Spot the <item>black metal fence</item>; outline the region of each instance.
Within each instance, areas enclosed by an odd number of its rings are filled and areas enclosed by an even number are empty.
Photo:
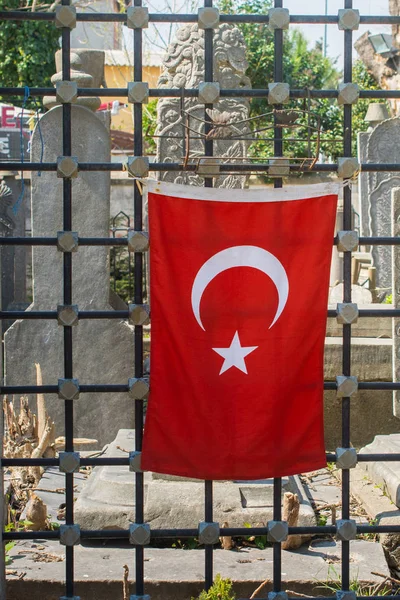
[[[75,596],[74,569],[74,544],[87,539],[130,539],[135,549],[135,597],[142,598],[147,594],[144,579],[144,546],[135,541],[134,529],[144,523],[143,473],[136,472],[135,500],[136,519],[130,530],[82,531],[74,522],[74,470],[65,466],[74,451],[74,430],[73,401],[65,399],[65,453],[54,459],[2,459],[1,467],[37,465],[44,466],[59,466],[65,473],[66,524],[56,531],[30,532],[0,532],[0,543],[12,539],[59,539],[66,552],[65,597],[72,600]],[[62,29],[62,75],[64,81],[70,81],[70,35],[76,12],[68,0],[63,0],[54,12],[1,11],[0,20],[37,20],[50,21]],[[322,527],[289,527],[289,534],[342,534],[341,584],[345,597],[355,598],[355,593],[350,591],[350,544],[356,535],[362,533],[400,532],[400,526],[358,525],[350,527],[351,535],[342,531],[339,525]],[[352,82],[353,23],[357,22],[357,11],[353,12],[352,0],[344,0],[344,12],[339,15],[290,16],[290,24],[325,23],[333,27],[344,26],[344,84]],[[142,31],[146,19],[140,24],[135,15],[142,15],[142,0],[136,0],[125,14],[76,13],[76,21],[125,22],[134,29],[134,59],[133,82],[142,82]],[[60,389],[64,382],[74,379],[72,327],[64,325],[64,373],[60,374],[61,382],[41,386],[25,385],[22,371],[20,386],[2,386],[2,394],[63,393]],[[281,542],[274,541],[273,546],[273,590],[269,597],[285,599],[287,595],[282,589]],[[63,177],[63,232],[73,231],[72,197],[73,189],[71,178]],[[63,254],[63,305],[67,308],[73,304],[72,272],[72,254],[66,250]],[[283,29],[278,27],[274,32],[274,82],[284,82],[283,57]],[[135,363],[132,367],[132,379],[143,378],[143,327],[137,324],[134,335]],[[112,385],[79,383],[79,393],[130,392],[132,380]],[[343,147],[342,158],[350,158],[352,153],[352,104],[344,104]],[[0,238],[1,245],[57,246],[56,232],[53,237]],[[343,329],[342,362],[342,377],[351,378],[351,324],[344,324]],[[71,103],[62,104],[63,157],[71,156]],[[142,105],[134,102],[134,157],[143,155]],[[351,449],[350,428],[351,397],[343,397],[342,402],[342,449]],[[57,319],[60,308],[46,311],[0,313],[0,319]],[[273,13],[265,14],[219,15],[220,23],[268,23]],[[131,306],[129,310],[105,311],[79,311],[78,319],[129,319],[132,312]],[[213,28],[205,28],[205,82],[213,82]],[[148,14],[150,22],[194,23],[198,22],[198,14]],[[342,468],[342,520],[350,521],[350,469]],[[344,247],[344,303],[351,303],[351,263],[353,246]],[[80,238],[79,246],[127,247],[127,238]],[[159,529],[151,531],[151,538],[184,538],[198,535],[198,529]],[[115,465],[130,465],[134,455],[126,458],[79,458],[80,466]],[[142,451],[143,401],[135,399],[135,452]],[[141,192],[136,185],[131,185],[134,202],[134,231],[141,231],[143,226],[143,209]],[[338,98],[339,90],[293,90],[289,91],[292,98]],[[204,522],[213,523],[213,481],[206,481],[204,485]],[[220,533],[225,536],[250,535],[266,535],[268,527],[221,528]],[[267,164],[221,164],[221,171],[240,172],[247,171],[267,173]],[[269,89],[243,90],[223,89],[220,97],[268,97]],[[344,187],[343,231],[351,231],[352,215],[351,187]],[[128,89],[83,89],[78,89],[78,96],[128,96]],[[399,390],[400,382],[359,381],[358,390]],[[77,166],[80,171],[121,171],[125,166],[115,163],[82,163]],[[209,589],[213,580],[213,544],[205,545],[205,587]],[[360,90],[360,98],[400,98],[400,90]],[[281,479],[274,479],[273,521],[281,521]],[[354,245],[400,245],[400,238],[363,237]],[[355,461],[400,461],[400,454],[358,454]],[[361,24],[399,24],[400,17],[360,16]],[[400,309],[386,310],[359,310],[359,318],[373,316],[400,317]],[[400,171],[400,164],[361,164],[360,171]],[[134,282],[143,282],[143,254],[138,252],[134,256]],[[181,97],[178,89],[149,89],[150,98]],[[151,171],[182,171],[183,164],[153,162],[150,166]],[[275,126],[274,157],[283,155],[283,130]],[[57,171],[57,163],[30,163],[30,171]],[[312,171],[335,172],[342,170],[339,164],[316,164],[312,166]],[[25,89],[0,87],[1,96],[24,96]],[[29,89],[32,96],[56,95],[56,90],[38,87]],[[142,285],[135,285],[133,303],[137,305],[143,304],[144,294]],[[0,163],[0,170],[22,170],[24,163]],[[339,453],[327,455],[327,459],[343,468]],[[205,156],[213,156],[213,141],[205,142]],[[0,568],[0,595],[5,593],[4,569]],[[198,89],[186,89],[185,97],[198,97]],[[325,389],[337,390],[338,382],[325,382]],[[301,172],[305,167],[291,163],[290,171]],[[283,8],[283,0],[274,0],[274,10]],[[205,0],[204,6],[212,9],[212,0]],[[282,187],[282,181],[276,178],[274,187]],[[212,179],[208,178],[204,185],[212,187]],[[328,315],[335,317],[337,311],[328,311]],[[195,165],[188,165],[188,169],[196,169]]]

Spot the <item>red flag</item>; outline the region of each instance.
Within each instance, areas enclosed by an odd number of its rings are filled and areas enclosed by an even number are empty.
[[[149,189],[151,336],[150,396],[145,425],[142,464],[144,470],[203,479],[257,479],[288,475],[316,469],[325,465],[323,430],[323,358],[330,268],[337,200],[337,185],[298,186],[275,190],[251,190],[207,189],[152,182]]]

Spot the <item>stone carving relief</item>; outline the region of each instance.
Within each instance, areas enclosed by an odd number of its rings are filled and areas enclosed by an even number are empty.
[[[391,231],[392,203],[391,196],[393,188],[400,187],[400,176],[394,176],[380,183],[376,189],[371,193],[370,200],[370,214],[371,236],[391,236]],[[373,266],[377,267],[377,287],[381,290],[390,293],[392,288],[392,248],[389,246],[380,246],[374,245],[371,249]]]
[[[157,162],[182,162],[187,152],[185,123],[191,128],[189,146],[190,158],[205,156],[204,139],[204,105],[199,103],[197,99],[184,98],[184,89],[196,88],[204,79],[204,31],[199,29],[196,23],[179,28],[176,33],[176,41],[169,45],[164,62],[164,69],[158,81],[158,88],[176,88],[182,90],[183,99],[177,98],[162,99],[158,102],[156,135],[161,136],[157,138]],[[246,49],[243,36],[238,28],[227,24],[222,24],[214,34],[214,81],[220,84],[221,89],[251,89],[250,79],[245,75],[248,65],[245,54]],[[215,123],[222,120],[228,125],[224,130],[224,137],[231,137],[227,140],[215,137],[214,146],[214,157],[221,157],[221,162],[229,163],[246,156],[249,142],[245,140],[235,139],[239,136],[249,137],[250,129],[247,123],[235,123],[249,118],[249,100],[244,98],[223,98],[213,106],[212,118]],[[161,180],[202,186],[205,179],[194,172],[171,172],[160,173]],[[215,178],[214,187],[237,188],[244,187],[247,176],[226,175]]]

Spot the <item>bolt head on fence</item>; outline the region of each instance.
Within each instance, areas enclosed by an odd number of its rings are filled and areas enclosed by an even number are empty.
[[[61,28],[65,27],[71,29],[76,28],[76,8],[72,6],[64,5],[62,6],[57,6],[55,10],[55,25],[57,28]]]
[[[76,545],[80,543],[80,529],[79,525],[60,525],[60,544],[67,546],[72,546]]]
[[[288,9],[284,8],[271,8],[268,12],[269,16],[269,20],[268,25],[271,30],[277,30],[275,29],[285,30],[289,28],[290,18],[290,14]]]
[[[199,82],[199,94],[198,98],[200,103],[206,104],[210,104],[215,103],[219,101],[220,93],[220,84],[217,82]]]
[[[220,17],[219,10],[213,7],[203,7],[198,9],[198,25],[199,29],[215,29],[219,27]]]
[[[147,398],[149,393],[149,381],[145,378],[129,378],[128,382],[129,390],[129,394],[132,399],[139,400],[143,400]]]
[[[286,540],[288,536],[288,523],[285,521],[269,521],[267,524],[268,532],[267,537],[268,541],[273,542],[282,542]]]
[[[336,521],[336,539],[343,541],[348,541],[356,538],[357,532],[357,528],[356,521],[352,519],[341,519]]]
[[[78,379],[58,379],[58,398],[66,400],[74,400],[79,398],[80,390],[79,383]]]
[[[66,473],[70,473],[79,472],[80,466],[80,452],[59,452],[59,471]]]
[[[78,305],[59,305],[57,308],[57,318],[59,326],[76,326],[78,323],[78,315],[79,311],[78,309]]]
[[[218,522],[199,522],[199,543],[202,544],[209,544],[209,545],[217,543],[219,539],[220,531],[220,527]]]
[[[359,245],[359,236],[358,232],[353,230],[347,231],[339,231],[337,234],[338,242],[337,247],[339,252],[352,252],[357,250]]]
[[[137,326],[141,326],[149,324],[150,320],[150,309],[149,305],[143,304],[129,304],[129,324]]]
[[[151,534],[150,525],[145,523],[146,524],[131,524],[129,528],[129,540],[130,544],[135,545],[139,545],[141,546],[150,544],[150,540]]]
[[[78,161],[77,157],[63,156],[57,158],[57,178],[76,178],[78,175]]]
[[[127,8],[127,27],[133,29],[148,28],[149,20],[149,13],[147,7],[132,6]]]
[[[77,82],[71,81],[60,81],[56,83],[56,100],[61,103],[72,103],[76,102],[77,98],[77,91],[78,89]]]
[[[269,89],[268,98],[268,103],[270,104],[277,105],[284,104],[288,102],[290,97],[290,88],[288,84],[279,82],[276,82],[268,84],[268,91]]]
[[[338,24],[339,30],[358,30],[360,23],[360,15],[359,10],[353,9],[339,9],[338,14],[339,19]]]
[[[142,231],[138,231],[130,230],[127,237],[128,245],[128,250],[131,252],[144,252],[148,250],[149,246],[149,236],[148,232]]]
[[[353,376],[341,376],[336,376],[337,390],[337,397],[350,397],[357,392],[358,388],[358,382],[357,377]]]
[[[78,236],[78,232],[66,231],[58,231],[57,234],[57,249],[61,252],[77,252],[79,243]]]
[[[336,448],[336,464],[337,468],[344,469],[349,469],[354,468],[357,464],[357,452],[355,448]]]
[[[336,319],[338,324],[352,324],[357,323],[359,314],[358,304],[354,303],[338,303],[336,311],[337,315]]]
[[[147,103],[149,99],[149,87],[148,83],[144,82],[128,82],[128,103]]]
[[[149,172],[149,161],[148,157],[140,156],[132,156],[128,158],[127,169],[128,167],[128,174],[133,177],[147,177]]]
[[[338,89],[339,93],[338,94],[338,104],[341,105],[354,104],[358,102],[360,90],[358,85],[354,83],[340,83]]]

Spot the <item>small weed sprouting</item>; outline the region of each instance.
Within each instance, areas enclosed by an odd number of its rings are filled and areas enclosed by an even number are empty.
[[[351,591],[355,592],[356,596],[363,596],[367,597],[372,596],[386,596],[391,594],[391,590],[388,586],[385,581],[372,584],[364,584],[359,581],[357,576],[351,580],[349,587]],[[341,577],[339,573],[333,565],[329,565],[327,579],[325,582],[318,582],[317,588],[321,588],[329,590],[334,593],[342,589],[341,581]]]
[[[327,524],[328,516],[325,514],[323,514],[319,513],[317,519],[317,525],[321,527],[326,526]]]
[[[179,539],[175,541],[172,545],[172,547],[178,549],[191,550],[199,548],[199,543],[198,539],[194,537],[189,537],[191,538],[184,539],[183,541]]]
[[[5,564],[8,565],[12,562],[12,558],[9,555],[9,551],[15,546],[15,542],[14,541],[10,541],[5,544]]]
[[[270,545],[267,539],[267,535],[261,535],[259,536],[250,536],[245,538],[247,542],[251,542],[250,543],[255,545],[258,549],[262,550],[264,549]],[[250,523],[246,522],[245,521],[244,526],[244,527],[249,528],[253,527]]]
[[[220,574],[216,574],[215,580],[213,584],[208,591],[203,590],[197,598],[193,598],[190,600],[235,600],[235,595],[232,588],[232,583],[231,579],[227,578],[222,578]]]

